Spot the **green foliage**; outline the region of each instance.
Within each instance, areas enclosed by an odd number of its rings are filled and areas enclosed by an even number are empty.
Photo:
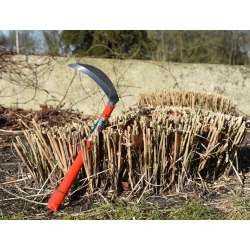
[[[228,30],[224,31],[194,30],[188,30],[184,31],[180,30],[175,31],[159,30],[154,31],[124,30],[107,30],[85,31],[70,31],[64,30],[61,35],[61,39],[66,53],[70,53],[81,56],[87,55],[92,56],[101,56],[110,57],[118,54],[128,58],[131,57],[141,59],[151,59],[157,61],[166,61],[186,63],[215,63],[235,65],[248,65],[250,62],[248,55],[248,51],[250,46],[250,31],[236,31]],[[108,48],[112,50],[111,52]]]
[[[118,30],[114,31],[111,30],[107,31],[95,31],[93,37],[93,41],[92,46],[97,44],[101,44],[106,46],[115,52],[121,54],[125,54],[130,57],[134,55],[134,58],[146,59],[150,58],[151,51],[155,49],[155,45],[152,40],[147,37],[146,31],[142,31],[136,30],[135,31],[129,30]],[[108,50],[103,47],[98,47],[90,52],[91,54],[99,56],[104,54]]]
[[[63,30],[60,37],[60,41],[61,41],[64,47],[64,51],[67,53],[71,53],[70,52],[74,55],[78,55],[82,56],[85,55],[87,50],[92,46],[93,36],[94,31],[86,30]]]
[[[150,59],[156,61],[162,61],[184,63],[207,63],[237,65],[250,65],[250,31],[246,30],[150,30],[146,31],[136,30],[64,30],[62,31],[56,30],[36,31],[18,30],[20,52],[28,54],[40,54],[47,50],[50,54],[66,56],[75,55],[81,56],[114,57],[118,56],[124,58]],[[4,47],[8,50],[16,50],[16,43],[15,30],[10,30],[7,34],[0,31],[0,45]]]
[[[65,51],[67,53],[72,52],[72,54],[82,56],[86,55],[99,56],[104,56],[109,57],[117,53],[125,55],[129,57],[144,59],[150,59],[152,51],[157,48],[152,39],[148,39],[146,31],[118,30],[114,30],[78,31],[71,31],[63,30],[61,36],[61,41],[63,42]],[[89,48],[94,47],[91,49]],[[113,52],[109,51],[112,50]]]
[[[153,39],[157,45],[157,47],[152,56],[152,60],[163,61],[168,61],[186,63],[215,63],[235,65],[247,65],[250,63],[248,54],[250,43],[250,31],[236,31],[228,30],[224,31],[214,30],[216,31],[202,30],[170,31],[164,30],[166,31],[148,31],[149,37]]]
[[[61,49],[60,34],[58,30],[43,30],[42,32],[45,40],[46,42],[48,53],[55,55],[57,55],[61,52],[60,49]]]

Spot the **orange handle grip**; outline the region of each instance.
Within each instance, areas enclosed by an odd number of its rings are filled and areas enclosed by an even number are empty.
[[[82,152],[80,151],[77,156],[75,160],[69,170],[64,179],[57,190],[55,191],[51,197],[48,202],[47,208],[48,208],[53,211],[56,212],[64,199],[68,191],[81,168],[83,163]]]
[[[83,162],[82,151],[80,151],[61,184],[51,197],[48,202],[47,208],[48,208],[53,211],[57,211],[65,197],[74,180],[78,174],[83,164]],[[111,113],[114,108],[113,104],[108,103],[97,122],[94,127],[91,133],[94,137],[96,131],[101,131],[106,121],[109,117]],[[91,135],[87,140],[88,147],[90,150],[90,145]]]

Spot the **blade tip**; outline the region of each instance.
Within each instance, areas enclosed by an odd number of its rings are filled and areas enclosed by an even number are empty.
[[[79,65],[75,63],[71,63],[73,64],[68,64],[68,67],[74,68],[75,65]]]

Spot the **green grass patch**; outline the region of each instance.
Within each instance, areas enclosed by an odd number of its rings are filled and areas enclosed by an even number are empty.
[[[109,205],[106,204],[99,207],[95,206],[90,212],[86,212],[66,214],[60,217],[55,214],[52,218],[52,220],[126,220],[250,220],[250,202],[249,198],[239,198],[239,197],[233,200],[227,199],[225,206],[226,209],[213,209],[201,203],[198,203],[191,199],[187,201],[180,207],[165,207],[164,209],[160,209],[157,207],[145,207],[146,204],[142,204],[131,206],[126,205],[125,203],[119,202]],[[24,215],[25,206],[23,211],[14,215],[9,215],[0,209],[0,220],[14,220],[37,219],[36,217],[28,217]]]
[[[136,220],[202,220],[221,219],[221,215],[213,211],[213,209],[208,208],[202,204],[198,204],[191,200],[188,200],[184,205],[179,208],[167,207],[163,209],[159,209],[158,207],[144,207],[141,205],[130,206],[126,206],[122,204],[116,205],[104,205],[101,207],[97,207],[93,213],[87,213],[83,215],[75,215],[71,214],[66,215],[63,219],[77,220]]]

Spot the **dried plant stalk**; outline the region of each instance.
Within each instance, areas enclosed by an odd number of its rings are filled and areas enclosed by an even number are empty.
[[[111,117],[105,128],[96,138],[92,138],[91,151],[87,150],[86,138],[89,134],[94,123],[90,120],[82,124],[76,123],[68,124],[64,127],[39,128],[34,132],[25,132],[27,142],[22,141],[17,135],[15,148],[34,180],[36,186],[41,188],[47,179],[46,186],[60,183],[60,179],[64,177],[78,153],[81,150],[84,159],[83,166],[71,189],[72,194],[77,190],[82,193],[88,192],[92,193],[97,189],[118,193],[124,190],[133,190],[133,195],[151,189],[156,193],[173,190],[181,191],[185,185],[192,181],[200,181],[202,186],[208,181],[213,181],[221,175],[231,172],[238,174],[237,152],[246,132],[243,118],[213,112],[209,110],[161,106],[155,108],[151,107],[143,110],[137,108],[125,110],[121,116]],[[208,97],[197,93],[189,96],[182,92],[177,94],[183,98],[179,99],[171,92],[174,102],[180,105],[190,103],[193,107],[197,96],[206,104]],[[165,101],[167,97],[157,97]],[[217,109],[222,110],[222,103]],[[224,97],[223,105],[227,102]],[[149,95],[147,99],[153,99]],[[215,102],[217,100],[209,99]]]
[[[211,110],[215,112],[219,111],[219,112],[227,114],[235,114],[236,110],[235,109],[237,102],[231,100],[219,94],[213,94],[206,92],[190,90],[184,90],[170,89],[168,90],[160,90],[153,92],[139,95],[139,100],[138,104],[140,109],[151,106],[157,107],[158,106],[165,106],[163,105],[174,106],[189,107],[193,109],[197,107],[207,110],[207,109]]]

